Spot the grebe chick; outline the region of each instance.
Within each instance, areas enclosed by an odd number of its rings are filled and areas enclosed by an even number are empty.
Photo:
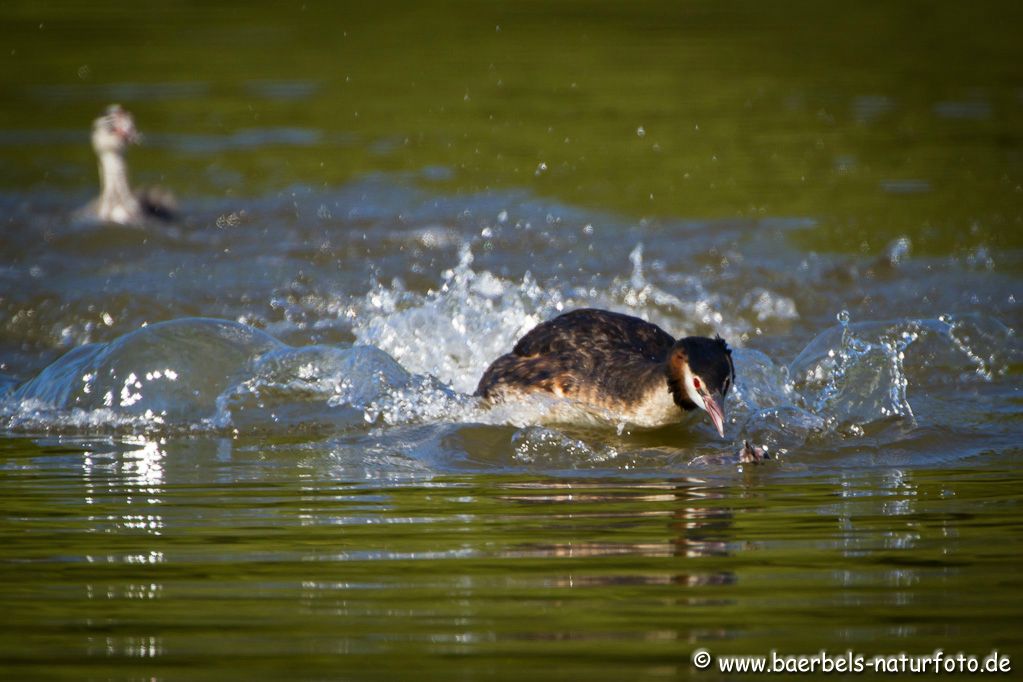
[[[138,226],[143,225],[153,219],[169,221],[176,217],[177,209],[173,195],[169,191],[156,188],[133,192],[129,183],[125,154],[129,144],[139,143],[141,137],[136,128],[131,114],[119,105],[115,104],[108,107],[105,113],[93,122],[92,135],[92,145],[98,157],[101,189],[100,196],[76,213],[79,219]]]
[[[512,351],[494,361],[484,373],[475,392],[490,404],[544,393],[566,399],[584,412],[610,415],[640,426],[659,426],[679,421],[680,413],[700,409],[706,411],[720,435],[724,436],[723,401],[734,381],[735,372],[730,350],[722,338],[688,337],[677,340],[657,326],[632,316],[596,309],[581,309],[566,313],[538,325],[519,340]]]

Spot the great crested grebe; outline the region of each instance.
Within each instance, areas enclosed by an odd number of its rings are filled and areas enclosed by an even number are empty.
[[[115,104],[108,107],[105,113],[93,122],[92,135],[92,145],[98,157],[101,189],[100,196],[78,211],[76,217],[81,220],[114,223],[125,225],[141,226],[152,220],[173,220],[178,212],[172,193],[153,187],[135,193],[130,187],[125,154],[129,144],[138,143],[141,138],[135,126],[133,116],[119,105]]]
[[[659,426],[679,421],[680,413],[700,409],[706,411],[720,435],[724,436],[723,401],[734,381],[735,373],[730,350],[722,338],[690,337],[676,339],[657,326],[635,317],[597,309],[581,309],[566,313],[538,325],[519,340],[512,351],[494,361],[483,374],[475,393],[490,403],[524,398],[531,395],[546,394],[565,399],[581,412],[607,415],[641,426]]]

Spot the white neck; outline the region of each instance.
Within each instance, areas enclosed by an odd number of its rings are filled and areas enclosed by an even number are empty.
[[[99,162],[101,193],[97,212],[100,219],[112,222],[127,224],[140,222],[142,217],[141,206],[131,190],[127,175],[127,165],[122,154],[116,151],[105,151],[99,154]]]

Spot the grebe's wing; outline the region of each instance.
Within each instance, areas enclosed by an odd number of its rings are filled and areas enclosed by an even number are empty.
[[[512,395],[545,392],[608,410],[620,410],[624,405],[637,403],[658,386],[666,393],[665,359],[676,341],[659,327],[635,317],[596,309],[580,309],[562,315],[539,325],[522,337],[511,352],[496,359],[481,377],[476,394],[488,400],[499,399]]]
[[[579,309],[561,315],[537,326],[519,340],[512,351],[514,355],[525,357],[581,352],[604,356],[616,355],[622,351],[641,355],[648,360],[662,361],[675,342],[672,336],[657,326],[632,316],[596,309]]]

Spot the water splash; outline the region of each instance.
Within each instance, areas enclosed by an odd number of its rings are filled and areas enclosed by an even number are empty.
[[[679,336],[720,334],[736,345],[757,332],[757,324],[785,322],[800,318],[795,302],[790,298],[764,287],[757,287],[744,293],[738,300],[709,288],[703,273],[665,272],[663,264],[655,261],[647,267],[644,244],[640,241],[629,254],[632,270],[628,277],[615,278],[605,293],[594,290],[573,292],[588,299],[587,305],[618,310],[642,317]],[[648,268],[657,274],[656,280],[648,274]]]
[[[792,300],[758,287],[736,296],[717,292],[727,281],[669,269],[660,261],[647,259],[643,243],[635,244],[623,273],[604,280],[605,286],[567,288],[557,280],[541,283],[528,272],[513,280],[477,267],[473,239],[460,242],[457,264],[443,272],[436,288],[412,292],[397,278],[356,297],[318,295],[319,324],[341,324],[352,333],[340,345],[286,345],[261,331],[232,321],[185,319],[146,327],[109,342],[78,347],[13,391],[6,381],[0,416],[7,429],[83,431],[188,431],[344,433],[356,438],[382,437],[380,457],[412,452],[433,458],[446,451],[441,433],[471,425],[508,431],[500,450],[507,462],[556,464],[555,449],[569,454],[558,466],[603,464],[617,468],[672,441],[676,461],[691,461],[668,432],[651,435],[624,429],[612,414],[598,421],[553,398],[486,408],[470,395],[485,367],[536,324],[571,308],[595,306],[638,315],[678,334],[721,330],[732,342],[738,380],[727,406],[729,434],[745,437],[780,454],[795,447],[838,448],[842,443],[897,442],[918,426],[920,404],[933,416],[935,403],[957,409],[955,390],[995,381],[1019,364],[1020,348],[1011,329],[980,315],[854,323],[846,310],[837,315],[838,324],[815,337],[787,366],[736,341],[756,323],[799,319]],[[446,239],[451,247],[460,239],[453,230],[438,228],[411,236],[416,240]],[[654,448],[602,447],[609,439],[651,439]],[[539,424],[556,423],[593,431],[594,438]],[[411,432],[420,433],[412,450],[399,444]],[[689,444],[706,450],[715,446],[697,438]],[[902,261],[907,253],[900,245],[890,259]]]
[[[560,431],[544,427],[532,426],[519,429],[512,435],[513,458],[516,462],[533,465],[541,465],[547,468],[576,468],[582,465],[592,466],[604,464],[619,457],[617,449],[610,445],[592,446],[580,439],[572,437]]]
[[[231,321],[194,318],[186,318],[142,327],[107,344],[92,344],[76,348],[45,369],[36,377],[14,391],[11,402],[20,407],[35,405],[60,412],[81,411],[86,414],[108,410],[124,417],[147,420],[155,425],[166,423],[196,423],[213,412],[219,395],[247,372],[256,358],[283,344],[261,331]]]
[[[472,393],[482,373],[493,359],[510,350],[515,340],[545,319],[565,309],[565,300],[558,292],[544,289],[527,273],[519,283],[512,283],[485,271],[478,273],[471,268],[474,258],[469,244],[462,244],[458,266],[444,272],[442,286],[422,296],[405,292],[398,287],[374,289],[363,302],[353,332],[360,343],[375,346],[387,352],[411,371],[436,377],[459,392]]]
[[[385,350],[411,372],[432,377],[459,393],[472,393],[483,371],[498,356],[510,351],[516,340],[539,323],[569,309],[583,307],[604,308],[641,316],[677,333],[696,333],[692,325],[685,329],[679,320],[696,320],[710,332],[720,330],[730,338],[739,338],[739,330],[724,323],[724,315],[713,307],[717,298],[705,290],[696,277],[688,278],[685,286],[678,287],[686,297],[674,296],[652,282],[646,275],[641,242],[629,254],[632,267],[628,276],[615,279],[607,289],[573,289],[567,295],[552,287],[542,286],[527,273],[518,283],[472,268],[475,259],[468,243],[461,246],[458,265],[444,272],[441,286],[424,294],[408,293],[398,281],[388,286],[376,285],[355,307],[353,331],[358,342]],[[549,405],[542,401],[531,401],[531,405],[521,405],[521,411],[505,416],[513,423],[523,423],[522,414],[535,421],[549,420],[557,413],[574,422],[576,416],[563,405]],[[761,316],[796,316],[794,308],[787,312],[773,313],[761,312]],[[763,290],[761,300],[778,301]],[[466,414],[461,406],[454,406],[458,414]]]
[[[910,392],[933,399],[954,400],[955,393],[947,390],[947,382],[957,382],[960,391],[970,375],[981,381],[990,381],[993,375],[1005,373],[1020,353],[1012,331],[994,320],[977,316],[853,323],[847,310],[837,314],[839,325],[818,336],[790,363],[789,370],[803,402],[813,413],[824,416],[834,428],[848,427],[853,434],[862,433],[864,427],[879,420],[898,419],[912,425],[915,419]]]
[[[367,416],[368,406],[388,392],[407,385],[411,380],[409,373],[387,354],[373,347],[338,348],[322,346],[283,348],[267,353],[256,362],[251,376],[226,390],[218,397],[216,414],[209,422],[217,428],[253,429],[329,427],[333,429],[360,427],[370,420]]]
[[[941,315],[937,320],[947,326],[946,334],[953,344],[975,367],[975,374],[989,382],[997,375],[1005,374],[1013,359],[1018,360],[1018,352],[1016,358],[1011,358],[1014,333],[1008,328],[993,320],[973,316],[958,318],[952,315]]]
[[[913,411],[907,396],[908,381],[903,366],[905,349],[919,337],[913,329],[887,329],[870,340],[851,325],[849,312],[844,310],[837,314],[839,327],[826,332],[809,344],[790,366],[790,372],[812,413],[823,415],[834,425],[856,427],[876,419],[897,418],[913,419]]]

